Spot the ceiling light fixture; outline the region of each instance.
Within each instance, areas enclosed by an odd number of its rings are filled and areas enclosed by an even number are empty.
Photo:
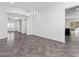
[[[36,10],[32,8],[26,10],[27,16],[31,16],[39,14],[38,8],[37,10]]]

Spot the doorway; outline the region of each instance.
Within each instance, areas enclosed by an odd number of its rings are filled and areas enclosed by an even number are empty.
[[[7,42],[8,46],[13,46],[16,40],[22,39],[21,38],[22,27],[22,23],[21,19],[16,19],[8,18],[8,38]]]
[[[72,7],[65,10],[65,40],[66,42],[70,42],[74,44],[79,44],[79,6],[74,6],[76,7]]]

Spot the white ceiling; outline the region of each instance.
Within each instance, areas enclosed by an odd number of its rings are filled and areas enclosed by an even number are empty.
[[[0,6],[7,7],[12,7],[10,6],[19,8],[24,9],[26,10],[27,9],[31,9],[31,8],[35,9],[39,9],[37,10],[45,8],[51,5],[52,4],[54,3],[52,2],[15,2],[12,4],[9,2],[0,2]]]

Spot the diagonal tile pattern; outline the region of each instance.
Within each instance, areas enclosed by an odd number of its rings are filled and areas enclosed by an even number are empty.
[[[8,34],[14,33],[12,34],[14,38],[12,39],[11,36],[9,37],[11,38],[0,40],[0,57],[78,57],[79,55],[79,46],[77,45],[78,46],[72,45],[73,44],[69,42],[63,43],[59,42],[49,39],[37,36],[33,35],[26,35],[28,36],[21,35],[21,33],[16,32],[12,32]],[[13,41],[12,43],[11,40],[12,40]]]

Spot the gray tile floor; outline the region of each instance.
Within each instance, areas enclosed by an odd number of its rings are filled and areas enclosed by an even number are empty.
[[[17,32],[15,33],[16,32],[11,32],[11,34],[10,32],[8,36],[10,37],[7,39],[0,40],[0,56],[3,57],[79,57],[79,45],[78,40],[76,44],[76,41],[74,44],[73,40],[70,42],[63,43],[55,41],[50,39],[44,38],[37,36],[33,35],[29,35],[25,36],[26,35],[21,35],[21,34]],[[66,39],[68,39],[67,37]]]

